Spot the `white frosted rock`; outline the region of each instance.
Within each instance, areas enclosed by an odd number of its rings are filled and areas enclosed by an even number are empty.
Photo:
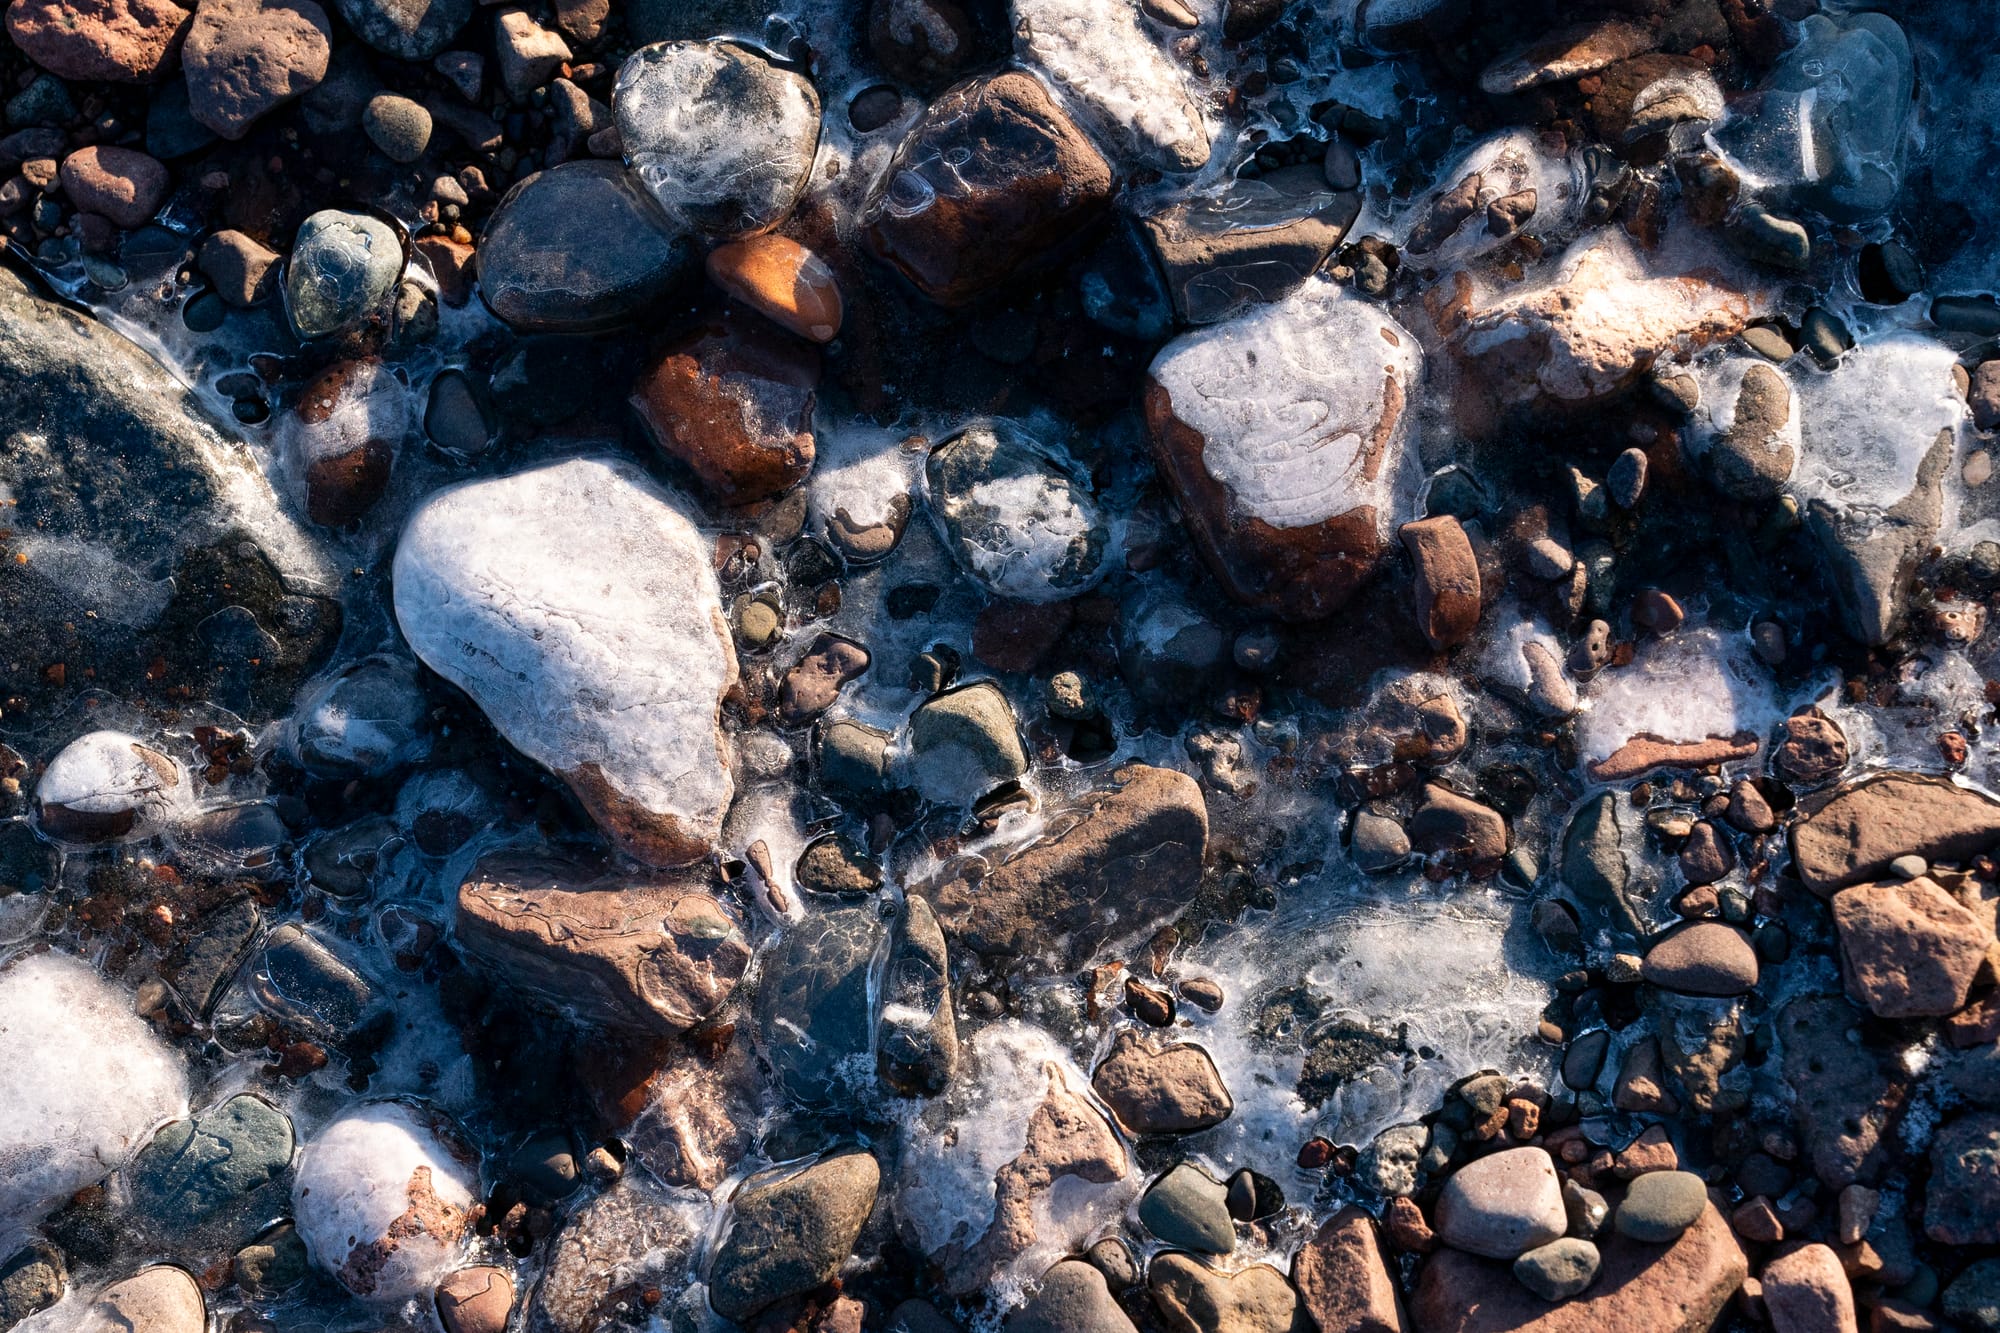
[[[1017,600],[1043,603],[1073,597],[1093,586],[1102,575],[1110,541],[1108,529],[1081,476],[1067,460],[1004,422],[970,428],[937,447],[927,465],[931,508],[941,534],[968,573],[995,594]]]
[[[723,42],[658,42],[635,50],[619,69],[612,105],[627,160],[645,187],[668,214],[706,232],[730,235],[767,230],[784,220],[803,190],[818,142],[820,103],[811,83],[744,48]]]
[[[1578,701],[1575,687],[1564,669],[1565,650],[1545,624],[1518,614],[1491,638],[1479,665],[1483,680],[1548,717],[1563,717],[1575,711]]]
[[[118,1169],[163,1123],[188,1113],[188,1087],[183,1061],[134,1013],[131,995],[101,979],[89,965],[60,953],[23,956],[0,973],[0,1145],[0,1233],[32,1225],[63,1199]]]
[[[109,730],[88,733],[71,742],[50,762],[36,789],[41,826],[48,835],[68,842],[97,843],[148,837],[169,825],[191,802],[192,784],[179,762],[127,734]]]
[[[1692,767],[1750,758],[1781,715],[1768,670],[1754,658],[1747,635],[1725,637],[1714,629],[1698,628],[1643,645],[1627,666],[1603,670],[1590,682],[1577,732],[1578,749],[1588,775],[1598,781],[1620,781],[1661,766]]]
[[[732,794],[727,745],[719,725],[720,698],[736,678],[736,662],[706,541],[680,507],[633,466],[613,460],[578,459],[449,489],[430,498],[410,517],[394,560],[394,605],[403,632],[425,663],[470,694],[510,743],[566,780],[598,821],[630,853],[655,865],[686,865],[713,848]]]
[[[1379,568],[1392,527],[1411,504],[1414,466],[1411,397],[1420,378],[1421,354],[1416,341],[1378,307],[1321,283],[1310,283],[1297,295],[1228,322],[1195,330],[1168,344],[1151,365],[1145,410],[1161,469],[1179,498],[1187,526],[1225,586],[1238,600],[1292,618],[1308,618],[1333,612]]]
[[[1574,158],[1549,154],[1538,135],[1522,128],[1501,132],[1474,145],[1453,169],[1442,173],[1439,185],[1404,213],[1407,223],[1400,241],[1410,253],[1425,256],[1425,267],[1441,269],[1470,260],[1510,242],[1519,231],[1531,226],[1537,238],[1550,245],[1561,243],[1577,227],[1587,196],[1587,181]]]
[[[476,1181],[472,1171],[454,1158],[425,1114],[405,1104],[388,1102],[360,1106],[330,1123],[304,1149],[293,1188],[295,1224],[311,1258],[357,1296],[388,1304],[427,1296],[452,1261],[470,1220]]]
[[[1194,171],[1207,162],[1215,129],[1208,109],[1156,35],[1161,29],[1144,21],[1139,0],[1013,0],[1018,53],[1076,98],[1106,138],[1122,144],[1135,162],[1168,171]]]

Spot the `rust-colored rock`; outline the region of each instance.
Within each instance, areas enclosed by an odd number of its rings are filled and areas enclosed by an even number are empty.
[[[1807,1244],[1773,1258],[1760,1273],[1766,1309],[1775,1333],[1856,1333],[1858,1326],[1852,1287],[1837,1253],[1825,1244]]]
[[[511,1274],[502,1268],[479,1266],[458,1270],[446,1276],[438,1286],[437,1303],[440,1321],[447,1333],[505,1333],[514,1300],[514,1286]]]
[[[843,317],[843,303],[834,273],[824,260],[796,241],[776,234],[765,234],[723,244],[710,253],[706,262],[708,275],[724,291],[792,333],[820,344],[832,341],[839,332]]]
[[[110,146],[89,146],[65,157],[60,172],[64,192],[78,210],[103,216],[119,228],[132,229],[145,225],[165,199],[171,181],[165,165],[143,152]]]
[[[1912,773],[1889,773],[1824,797],[1805,799],[1791,837],[1795,871],[1808,888],[1823,898],[1846,886],[1881,877],[1896,857],[1913,853],[1933,862],[1963,861],[2000,844],[2000,802],[1946,780]]]
[[[1990,907],[1985,922],[1928,876],[1909,881],[1891,880],[1847,888],[1834,895],[1831,907],[1838,930],[1843,971],[1849,996],[1883,1018],[1942,1017],[1963,1008],[1995,935]]]
[[[1488,867],[1506,855],[1507,833],[1504,818],[1496,811],[1434,782],[1425,786],[1420,803],[1405,826],[1413,847],[1423,853],[1441,855],[1453,866],[1468,868]]]
[[[820,375],[819,352],[738,313],[728,312],[674,343],[638,378],[630,401],[661,451],[685,464],[726,505],[743,505],[770,498],[795,486],[809,473],[814,457],[812,416]]]
[[[1477,628],[1481,602],[1481,585],[1477,561],[1460,521],[1449,515],[1439,515],[1403,525],[1399,534],[1416,567],[1416,613],[1419,626],[1434,648],[1446,651],[1469,640]]]
[[[1303,1309],[1321,1333],[1407,1333],[1408,1325],[1396,1280],[1386,1265],[1373,1220],[1359,1208],[1350,1205],[1336,1213],[1298,1253],[1293,1262],[1292,1277]]]
[[[1210,1055],[1200,1046],[1187,1043],[1156,1045],[1127,1030],[1118,1037],[1109,1056],[1095,1069],[1091,1086],[1125,1126],[1135,1134],[1185,1134],[1220,1125],[1233,1112],[1233,1102]]]
[[[193,14],[168,0],[14,0],[6,14],[7,32],[21,51],[44,69],[64,79],[141,83],[151,81],[165,66]]]
[[[1711,737],[1698,741],[1670,741],[1647,735],[1634,737],[1605,758],[1586,765],[1587,774],[1595,781],[1606,783],[1624,782],[1660,768],[1699,768],[1747,758],[1757,753],[1758,741],[1753,733],[1740,732],[1730,737]]]

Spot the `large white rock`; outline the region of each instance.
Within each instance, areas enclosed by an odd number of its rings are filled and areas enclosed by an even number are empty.
[[[134,1013],[131,995],[101,979],[89,965],[63,954],[47,953],[21,958],[0,973],[0,1235],[32,1225],[63,1199],[118,1169],[161,1123],[184,1116],[189,1106],[184,1062]]]
[[[1145,23],[1138,0],[1013,0],[1018,50],[1024,62],[1039,68],[1080,102],[1103,136],[1122,148],[1139,164],[1177,172],[1196,170],[1208,161],[1214,132],[1213,117],[1183,71],[1162,46],[1158,26]]]
[[[293,1189],[295,1223],[312,1259],[356,1295],[387,1304],[427,1296],[452,1261],[472,1215],[474,1174],[453,1157],[423,1114],[406,1104],[386,1102],[361,1106],[328,1124],[304,1150]]]
[[[394,604],[399,625],[421,659],[468,692],[510,743],[566,780],[598,821],[628,852],[654,865],[673,866],[699,860],[713,848],[732,794],[727,745],[719,725],[720,699],[736,678],[736,663],[706,542],[677,503],[630,465],[611,460],[578,459],[448,489],[428,499],[408,520],[394,562]]]
[[[54,757],[37,785],[36,796],[42,829],[50,836],[70,842],[93,843],[142,838],[161,831],[191,804],[192,783],[178,761],[125,733],[107,730],[88,733],[74,740]]]

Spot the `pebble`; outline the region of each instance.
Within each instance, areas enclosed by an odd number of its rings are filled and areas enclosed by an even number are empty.
[[[836,277],[827,263],[800,243],[778,235],[760,235],[726,243],[711,251],[706,261],[708,276],[716,285],[792,333],[822,344],[835,340],[843,322],[843,305]]]
[[[1756,987],[1759,971],[1755,951],[1743,931],[1723,924],[1703,922],[1683,927],[1653,945],[1646,953],[1642,976],[1647,982],[1686,994],[1722,996],[1743,995]]]
[[[928,799],[949,804],[968,804],[994,787],[1027,771],[1027,760],[1006,694],[992,682],[978,682],[931,697],[913,713],[909,728],[910,758],[915,787]]]
[[[105,146],[85,147],[63,159],[60,176],[64,193],[79,210],[104,216],[115,226],[126,229],[138,228],[150,220],[165,198],[171,182],[167,168],[152,157],[134,150]]]
[[[1558,1175],[1547,1151],[1535,1146],[1503,1150],[1475,1160],[1458,1169],[1446,1182],[1432,1218],[1440,1239],[1447,1245],[1492,1258],[1510,1260],[1562,1237],[1568,1226]]]
[[[1434,648],[1444,652],[1469,640],[1477,628],[1481,604],[1481,586],[1477,560],[1458,520],[1445,514],[1404,525],[1398,532],[1416,567],[1416,610],[1419,627]]]
[[[1009,1314],[1004,1325],[1006,1333],[1135,1333],[1134,1326],[1110,1292],[1103,1274],[1090,1264],[1075,1260],[1062,1260],[1043,1275],[1022,1304]],[[909,1333],[943,1333],[943,1329],[933,1330],[906,1324]]]
[[[1587,1239],[1563,1238],[1524,1253],[1514,1260],[1513,1273],[1519,1281],[1543,1300],[1560,1303],[1580,1294],[1597,1278],[1601,1260],[1598,1248]]]
[[[281,268],[279,255],[242,232],[226,229],[213,233],[204,239],[198,253],[198,264],[218,295],[234,308],[247,309],[264,303],[277,293]]]
[[[432,116],[420,103],[406,97],[385,93],[370,99],[363,111],[363,127],[370,140],[392,161],[405,164],[414,162],[424,154],[432,135]]]
[[[880,1177],[879,1167],[868,1152],[858,1151],[832,1155],[794,1173],[747,1181],[731,1200],[729,1226],[708,1270],[709,1304],[721,1316],[744,1323],[780,1300],[806,1293],[831,1279],[848,1256],[875,1203]]]
[[[298,1231],[315,1263],[357,1297],[390,1306],[430,1295],[472,1222],[474,1178],[445,1143],[430,1115],[398,1102],[379,1102],[357,1105],[328,1124],[304,1147],[293,1187],[293,1207]]]
[[[1392,869],[1407,859],[1411,850],[1411,842],[1402,825],[1392,818],[1363,810],[1354,815],[1350,843],[1350,850],[1356,865],[1365,871],[1376,872]]]
[[[116,1282],[105,1288],[87,1307],[75,1327],[79,1333],[204,1333],[208,1320],[205,1300],[194,1279],[183,1269],[163,1264],[145,1268],[135,1275]]]
[[[1119,1035],[1106,1059],[1098,1066],[1092,1078],[1092,1087],[1128,1130],[1136,1134],[1182,1134],[1198,1132],[1222,1123],[1233,1112],[1233,1101],[1211,1057],[1202,1047],[1184,1042],[1157,1047],[1129,1031]]]
[[[668,344],[633,386],[632,404],[651,437],[664,453],[686,465],[724,505],[739,506],[770,499],[805,481],[817,455],[812,416],[820,378],[820,357],[814,349],[739,311],[727,311]],[[744,403],[756,403],[755,411],[744,411]]]
[[[391,225],[369,214],[325,210],[311,215],[300,225],[285,271],[283,286],[287,318],[301,340],[328,338],[358,330],[370,320],[383,317],[405,263],[401,239]]]
[[[1774,1257],[1760,1273],[1766,1310],[1775,1333],[1856,1333],[1858,1326],[1853,1291],[1836,1251],[1823,1244],[1808,1244]]]
[[[331,27],[324,10],[313,0],[203,0],[189,25],[181,53],[193,119],[225,140],[242,140],[259,118],[317,86],[327,73],[331,51]]]
[[[572,58],[572,52],[559,34],[541,26],[523,8],[505,8],[496,13],[494,23],[494,53],[502,86],[516,99],[525,98],[529,93],[547,83],[560,67]]]
[[[439,1283],[436,1296],[439,1319],[446,1333],[506,1333],[514,1301],[514,1281],[508,1270],[486,1266],[476,1266],[453,1271]]]
[[[1167,1245],[1206,1254],[1229,1254],[1235,1247],[1235,1230],[1227,1209],[1226,1188],[1196,1165],[1184,1162],[1171,1168],[1150,1186],[1138,1202],[1138,1220],[1155,1236]]]
[[[1700,1176],[1684,1171],[1652,1171],[1634,1178],[1613,1219],[1619,1234],[1630,1239],[1653,1244],[1665,1244],[1675,1240],[1702,1215],[1709,1205],[1706,1187]]]
[[[1635,510],[1644,494],[1648,478],[1648,457],[1642,449],[1629,448],[1619,453],[1607,475],[1606,486],[1613,503],[1626,510]]]
[[[1156,1257],[1148,1267],[1148,1289],[1155,1307],[1169,1328],[1212,1328],[1240,1333],[1289,1333],[1300,1325],[1297,1295],[1281,1273],[1269,1265],[1253,1265],[1230,1274],[1221,1273],[1186,1254],[1166,1254]]]

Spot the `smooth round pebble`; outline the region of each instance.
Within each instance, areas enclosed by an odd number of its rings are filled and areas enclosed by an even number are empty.
[[[1676,1239],[1699,1218],[1708,1204],[1706,1185],[1700,1176],[1684,1171],[1648,1172],[1634,1179],[1615,1216],[1617,1232],[1627,1238],[1649,1243],[1668,1243]]]
[[[363,110],[363,128],[369,138],[382,153],[396,163],[409,164],[421,157],[429,144],[432,132],[432,115],[422,105],[409,98],[383,92],[372,98]]]
[[[1542,1299],[1553,1302],[1565,1300],[1582,1292],[1595,1280],[1600,1266],[1600,1255],[1596,1246],[1587,1239],[1566,1237],[1524,1253],[1514,1261],[1513,1272],[1520,1282]]]

